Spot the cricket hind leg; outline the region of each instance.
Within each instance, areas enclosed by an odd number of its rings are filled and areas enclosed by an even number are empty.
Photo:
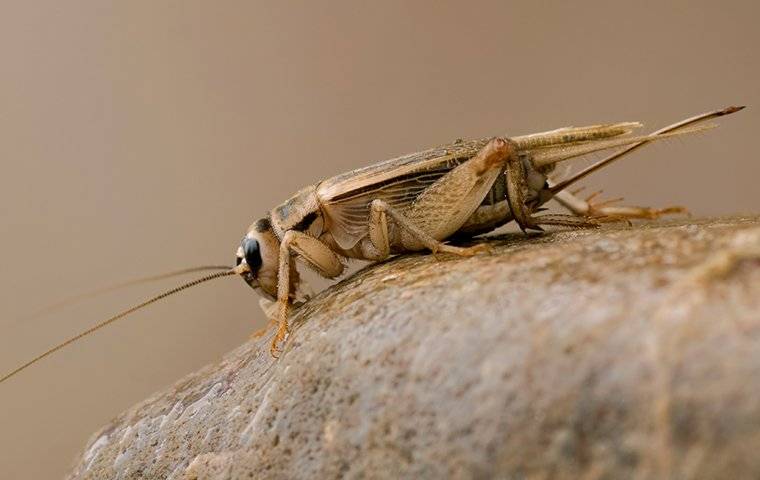
[[[424,191],[405,207],[398,208],[381,199],[374,199],[370,205],[368,237],[362,240],[361,249],[364,259],[379,260],[385,258],[393,251],[415,251],[427,249],[434,253],[441,252],[467,256],[489,249],[485,244],[466,248],[447,245],[442,242],[459,230],[481,203],[504,168],[509,157],[517,157],[516,147],[510,139],[494,138],[489,142],[473,157],[457,166]],[[393,231],[389,229],[390,224],[395,227]]]
[[[596,220],[600,222],[630,221],[636,219],[654,220],[667,215],[688,214],[688,210],[681,206],[673,206],[661,208],[615,205],[624,199],[618,198],[602,201],[597,200],[602,191],[593,193],[584,199],[568,191],[564,190],[557,193],[553,198],[561,205],[578,217]]]
[[[537,212],[542,210],[539,205],[540,200],[527,198],[529,174],[533,173],[527,170],[531,167],[516,156],[508,157],[505,171],[507,187],[507,201],[513,217],[525,234],[529,230],[543,231],[542,226],[561,226],[575,228],[597,228],[601,224],[595,219],[585,217],[580,219],[578,216],[553,214],[533,215]]]
[[[361,248],[364,258],[376,261],[386,259],[391,253],[391,242],[389,234],[389,221],[392,222],[402,236],[406,235],[433,253],[443,252],[463,256],[471,256],[481,252],[491,251],[487,244],[480,244],[469,247],[460,247],[449,245],[436,239],[400,212],[395,209],[385,201],[376,199],[370,204],[370,214],[369,237],[363,240]]]
[[[587,229],[600,227],[604,220],[597,218],[582,217],[574,215],[560,214],[544,214],[531,217],[534,225],[530,227],[537,230],[543,231],[543,226],[552,226],[565,227],[579,229]]]

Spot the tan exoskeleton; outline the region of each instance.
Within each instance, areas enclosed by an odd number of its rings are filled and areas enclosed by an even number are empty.
[[[276,302],[276,310],[268,312],[280,325],[271,345],[273,355],[288,332],[289,309],[300,282],[293,258],[299,258],[323,277],[334,279],[344,272],[344,258],[378,261],[399,253],[427,250],[468,256],[488,249],[485,243],[465,248],[442,243],[453,236],[484,234],[514,219],[523,230],[542,230],[541,225],[555,225],[580,228],[595,227],[608,219],[655,218],[662,214],[684,211],[678,207],[659,210],[650,208],[597,205],[577,199],[564,188],[636,147],[652,141],[707,129],[694,125],[707,119],[735,112],[738,106],[693,117],[646,136],[624,137],[641,124],[626,123],[562,129],[514,138],[501,137],[462,141],[393,159],[333,177],[303,189],[251,226],[238,249],[236,272],[268,299]],[[595,164],[566,181],[553,185],[548,176],[559,161],[625,145],[629,148]],[[552,197],[570,210],[574,215],[534,214]]]
[[[660,209],[612,206],[610,201],[600,203],[579,199],[565,189],[572,184],[637,148],[652,141],[704,130],[710,126],[697,126],[703,121],[736,112],[744,107],[729,107],[692,117],[644,136],[628,136],[640,123],[626,123],[564,128],[525,136],[487,138],[469,141],[462,141],[393,159],[336,176],[305,188],[252,224],[237,251],[237,265],[233,267],[201,267],[139,280],[144,281],[199,270],[222,270],[174,288],[114,316],[48,350],[0,378],[2,382],[56,351],[105,326],[141,308],[173,294],[212,279],[238,274],[268,300],[264,310],[279,326],[270,348],[274,356],[288,332],[288,315],[301,283],[294,259],[299,258],[323,277],[333,279],[345,272],[344,258],[379,261],[395,254],[425,250],[466,256],[489,250],[485,243],[465,248],[442,243],[453,237],[468,237],[486,233],[513,220],[524,230],[542,230],[543,224],[580,228],[595,227],[605,221],[636,218],[655,218],[664,214],[685,211],[679,207]],[[562,182],[556,182],[549,176],[558,162],[612,148],[621,149]],[[570,211],[572,215],[538,214],[549,199],[554,199]]]

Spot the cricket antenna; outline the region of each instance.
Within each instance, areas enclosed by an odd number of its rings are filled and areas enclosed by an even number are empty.
[[[59,350],[104,327],[132,313],[158,301],[172,295],[200,284],[211,280],[240,273],[238,268],[228,268],[225,271],[213,273],[181,285],[164,292],[107,319],[55,346],[1,377],[0,378],[0,383],[4,382],[27,368]]]
[[[556,194],[585,177],[649,142],[645,140],[641,142],[636,143],[593,164],[569,178],[549,187],[552,194]],[[704,113],[691,117],[663,128],[652,133],[647,137],[654,137],[676,131],[695,124],[708,120],[737,112],[745,108],[744,106],[731,106],[725,108]]]
[[[49,314],[69,306],[91,298],[132,286],[134,286],[198,272],[212,271],[229,270],[229,266],[205,265],[176,270],[132,279],[73,295],[38,309],[17,319],[15,323],[30,321]]]

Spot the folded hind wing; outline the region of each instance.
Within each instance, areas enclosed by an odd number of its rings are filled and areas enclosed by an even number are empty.
[[[323,212],[326,223],[326,227],[340,247],[344,249],[349,249],[368,234],[369,212],[370,204],[373,200],[380,199],[385,201],[392,207],[401,211],[413,202],[419,195],[445,175],[451,169],[447,167],[411,173],[395,178],[374,186],[366,187],[355,192],[332,199],[322,200]]]

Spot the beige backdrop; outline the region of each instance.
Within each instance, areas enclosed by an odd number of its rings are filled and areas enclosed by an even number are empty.
[[[243,1],[32,2],[5,0],[0,7],[0,194],[2,250],[0,284],[0,370],[6,371],[65,337],[165,286],[151,285],[115,293],[41,319],[19,322],[23,314],[73,293],[136,276],[198,264],[232,262],[239,239],[250,222],[297,189],[328,175],[457,138],[503,133],[519,134],[563,126],[638,119],[653,128],[705,110],[737,103],[751,106],[707,134],[645,149],[586,182],[640,204],[686,204],[697,215],[760,211],[756,146],[760,114],[757,8],[752,2],[660,2],[390,3],[360,7],[351,3],[259,3]],[[256,296],[238,279],[223,279],[153,307],[66,350],[0,386],[0,478],[59,478],[90,434],[123,409],[234,348],[262,323]]]

